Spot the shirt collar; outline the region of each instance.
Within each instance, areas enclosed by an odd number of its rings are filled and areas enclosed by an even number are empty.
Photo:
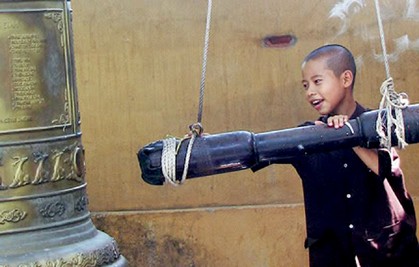
[[[349,119],[354,119],[358,117],[367,110],[357,102],[356,103],[356,108],[355,110]],[[330,113],[329,115],[325,115],[320,117],[318,120],[323,122],[326,123],[328,118],[331,116]]]
[[[363,113],[368,110],[366,109],[357,102],[356,103],[356,108],[354,112],[351,116],[350,119],[354,119],[358,117]]]

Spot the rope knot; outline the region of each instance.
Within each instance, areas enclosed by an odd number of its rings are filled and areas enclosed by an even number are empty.
[[[403,148],[408,145],[405,141],[405,131],[402,110],[408,106],[409,102],[408,97],[406,93],[397,93],[394,88],[394,83],[392,77],[390,77],[384,81],[381,86],[380,91],[382,95],[382,99],[380,103],[380,111],[378,115],[376,127],[377,132],[380,137],[380,145],[389,149],[390,149],[392,145],[391,135],[393,128],[395,133],[398,140],[398,144],[399,148]],[[383,115],[384,111],[386,116]]]
[[[191,133],[197,136],[201,136],[202,135],[204,131],[203,127],[201,123],[198,122],[190,125],[189,124],[189,128],[191,132]]]
[[[382,83],[380,90],[381,93],[387,102],[391,104],[393,107],[402,109],[408,106],[409,102],[407,93],[397,93],[395,90],[394,82],[392,77],[390,77]]]

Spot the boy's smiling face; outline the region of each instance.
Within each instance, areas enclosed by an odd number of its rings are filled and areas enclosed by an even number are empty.
[[[347,105],[346,101],[353,101],[351,89],[347,87],[347,82],[345,78],[348,74],[342,73],[338,78],[332,70],[327,68],[327,58],[321,56],[320,58],[312,59],[302,65],[302,84],[306,93],[306,98],[310,105],[314,107],[321,115],[325,115],[329,114],[334,115],[352,115],[347,113]]]

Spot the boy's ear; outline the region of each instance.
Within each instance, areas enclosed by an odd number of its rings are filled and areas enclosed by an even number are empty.
[[[353,73],[349,70],[345,70],[342,74],[342,76],[341,76],[343,80],[342,80],[345,87],[351,87],[353,82]]]

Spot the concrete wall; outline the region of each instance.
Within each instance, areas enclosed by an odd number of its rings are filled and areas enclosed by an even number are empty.
[[[77,78],[84,144],[86,151],[87,177],[90,206],[96,226],[116,238],[123,253],[133,266],[307,266],[307,253],[303,248],[305,233],[303,202],[300,180],[293,169],[286,165],[271,166],[257,173],[249,170],[190,180],[180,187],[150,186],[141,180],[136,154],[139,148],[166,135],[182,136],[188,131],[187,126],[196,121],[198,103],[207,2],[203,0],[88,0],[72,0]],[[381,49],[373,1],[356,1],[214,0],[204,102],[203,122],[206,132],[213,133],[240,130],[259,132],[292,127],[303,121],[318,117],[304,99],[304,92],[300,84],[300,63],[304,56],[314,48],[326,43],[341,43],[352,50],[357,60],[358,73],[355,91],[358,101],[370,108],[377,108],[381,97],[378,89],[385,78],[384,65],[379,56]],[[396,82],[396,90],[408,93],[411,103],[419,102],[418,49],[419,4],[415,1],[384,1],[381,6],[391,73]],[[407,187],[416,200],[419,196],[417,160],[418,145],[411,145],[401,153],[403,168],[407,178]],[[293,46],[282,48],[267,48],[261,44],[266,36],[294,34],[297,41]]]

